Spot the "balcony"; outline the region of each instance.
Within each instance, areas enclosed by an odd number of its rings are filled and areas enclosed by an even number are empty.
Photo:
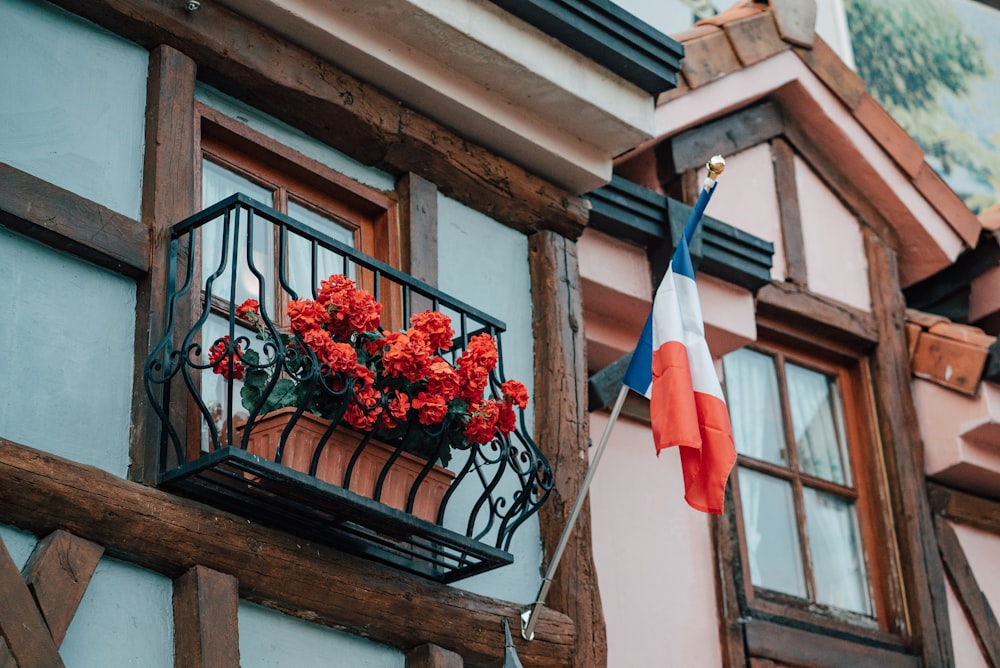
[[[326,233],[237,194],[173,226],[170,238],[170,272],[165,333],[146,361],[144,386],[160,419],[159,485],[166,490],[439,582],[451,582],[512,563],[509,547],[514,533],[544,503],[554,483],[550,466],[526,431],[520,385],[504,377],[501,345],[504,323],[342,243]]]

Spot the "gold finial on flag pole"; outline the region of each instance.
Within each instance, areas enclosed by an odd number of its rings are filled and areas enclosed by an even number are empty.
[[[724,171],[726,165],[723,156],[719,155],[715,155],[710,158],[706,165],[708,172],[708,179],[716,180],[720,174]]]

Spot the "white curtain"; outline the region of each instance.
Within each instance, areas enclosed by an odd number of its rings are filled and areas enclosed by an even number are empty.
[[[759,586],[801,596],[806,595],[790,484],[776,478],[744,469],[739,470],[740,499],[743,511],[744,529],[752,581]],[[746,456],[787,467],[786,444],[774,358],[746,348],[727,355],[723,361],[728,404],[738,452]]]
[[[318,289],[318,283],[334,274],[345,274],[350,278],[356,278],[353,264],[345,268],[343,257],[321,248],[318,249],[316,271],[317,281],[314,286],[311,279],[312,271],[312,246],[306,239],[295,234],[289,234],[287,253],[287,280],[299,298],[313,297],[313,289]],[[288,208],[290,217],[351,247],[355,247],[354,231],[295,202],[289,201]]]

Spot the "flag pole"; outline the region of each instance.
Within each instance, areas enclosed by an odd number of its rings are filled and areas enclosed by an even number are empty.
[[[630,390],[629,386],[623,383],[599,442],[591,458],[590,464],[544,577],[534,603],[522,610],[521,617],[522,625],[521,634],[524,639],[530,641],[534,639],[534,630],[548,594],[553,578],[589,490],[593,477],[602,457],[612,430]],[[687,236],[693,235],[695,226],[700,219],[714,188],[715,180],[725,167],[725,161],[722,156],[717,155],[712,157],[706,165],[708,175],[685,230]]]
[[[608,442],[611,430],[621,410],[630,389],[624,384],[612,408],[611,415],[592,457],[591,462],[563,531],[542,582],[536,601],[522,612],[522,637],[529,641],[534,639],[534,629],[550,588],[552,580],[588,492],[592,479]]]

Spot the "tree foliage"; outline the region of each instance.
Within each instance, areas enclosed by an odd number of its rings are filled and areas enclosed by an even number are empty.
[[[909,110],[924,109],[934,105],[940,90],[946,90],[960,96],[967,92],[970,79],[988,74],[983,45],[977,37],[966,32],[963,25],[946,0],[847,0],[852,44],[859,73],[868,84],[873,96],[884,104]]]

